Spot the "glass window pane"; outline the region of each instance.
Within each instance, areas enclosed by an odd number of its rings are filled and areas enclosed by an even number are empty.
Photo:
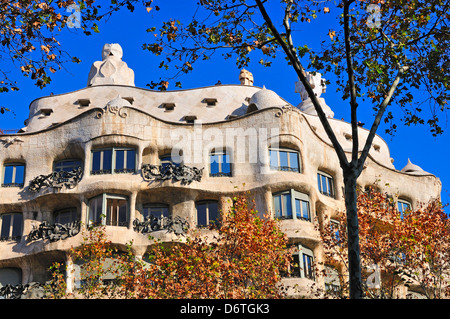
[[[295,199],[296,212],[296,216],[299,220],[302,216],[302,209],[301,202],[303,202],[299,199]]]
[[[101,223],[102,207],[103,198],[101,196],[91,200],[89,206],[89,222],[90,224],[94,223],[96,224]]]
[[[309,207],[309,203],[306,201],[301,201],[302,205],[302,217],[307,220],[310,220]]]
[[[117,150],[115,153],[116,158],[115,165],[115,169],[120,170],[124,168],[124,150]]]
[[[25,166],[23,165],[19,165],[15,166],[16,171],[15,174],[15,178],[14,183],[21,184],[25,183],[24,182],[24,174]]]
[[[284,194],[282,195],[283,203],[283,216],[287,218],[292,218],[292,212],[291,195],[289,194]]]
[[[321,175],[319,174],[317,174],[318,188],[321,193],[322,193],[321,179]]]
[[[6,214],[1,216],[2,227],[1,228],[0,238],[8,238],[10,235],[11,216],[10,214]]]
[[[102,169],[105,170],[110,171],[112,167],[112,150],[110,149],[106,150],[103,150],[103,165]]]
[[[328,191],[330,196],[333,196],[334,195],[333,190],[333,183],[331,178],[327,178],[328,182]]]
[[[278,218],[282,217],[281,212],[281,206],[282,208],[281,201],[281,195],[276,195],[273,197],[274,205],[274,209],[275,217]]]
[[[95,151],[91,154],[93,155],[92,162],[92,171],[99,171],[101,168],[101,151]]]
[[[210,158],[210,164],[211,162],[210,169],[211,169],[210,172],[212,174],[216,174],[220,172],[219,167],[219,156],[217,155],[211,155]]]
[[[106,219],[107,225],[116,226],[126,226],[127,216],[127,201],[124,199],[119,199],[107,198],[107,204]]]
[[[209,224],[219,221],[218,220],[218,204],[215,202],[210,202],[209,204],[208,202]]]
[[[3,183],[5,184],[9,184],[13,183],[13,174],[14,166],[5,166],[4,172],[5,170]]]
[[[228,174],[232,172],[231,171],[230,158],[228,154],[226,154],[222,156],[222,173]]]
[[[324,194],[328,194],[327,179],[326,177],[322,175],[321,177],[322,179],[322,184],[323,190],[322,190]]]
[[[294,152],[289,152],[289,158],[290,168],[294,171],[299,171],[299,164],[298,153]]]
[[[127,201],[125,200],[123,200],[118,203],[119,207],[118,212],[119,216],[118,217],[119,226],[127,226]]]
[[[131,169],[134,170],[135,168],[135,150],[127,150],[127,169]]]
[[[269,151],[270,161],[270,166],[274,168],[278,168],[278,151],[272,150]]]
[[[14,214],[13,222],[12,237],[18,237],[22,236],[22,214]]]
[[[288,153],[284,151],[279,151],[280,163],[279,167],[289,167],[288,160]]]
[[[197,225],[200,226],[207,226],[207,204],[198,204],[196,208],[197,208]]]

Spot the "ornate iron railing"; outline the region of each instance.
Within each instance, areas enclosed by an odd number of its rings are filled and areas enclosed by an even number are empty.
[[[0,299],[31,299],[42,298],[45,293],[44,288],[44,284],[37,282],[34,282],[23,285],[22,284],[14,285],[8,284],[0,288]]]
[[[171,163],[166,163],[163,165],[158,165],[144,164],[142,167],[142,175],[144,180],[146,181],[161,180],[159,181],[170,180],[181,181],[182,184],[189,184],[194,181],[201,181],[203,173],[203,168],[199,169],[195,167],[189,167],[185,165],[176,166],[175,164]]]
[[[43,222],[37,227],[33,225],[33,229],[31,231],[28,236],[28,241],[33,241],[41,239],[48,239],[52,242],[65,239],[69,237],[73,237],[79,233],[81,228],[81,221],[77,220],[66,224],[62,224],[56,223],[52,225],[45,221]]]
[[[213,177],[230,177],[232,176],[231,172],[219,172],[217,173],[210,173],[210,176]]]
[[[72,188],[76,186],[80,181],[82,179],[83,171],[81,167],[79,167],[70,171],[54,171],[47,175],[40,175],[31,180],[29,184],[29,191],[36,193],[40,191],[44,187],[62,188],[63,187]]]
[[[172,232],[177,235],[184,235],[188,231],[189,227],[189,223],[183,218],[179,216],[175,216],[174,218],[167,217],[159,218],[150,215],[143,221],[135,219],[133,223],[133,227],[134,231],[141,233],[149,233],[160,230],[167,230],[167,232]]]

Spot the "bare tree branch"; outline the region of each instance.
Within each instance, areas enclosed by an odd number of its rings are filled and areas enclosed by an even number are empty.
[[[307,80],[305,71],[299,60],[298,56],[295,51],[291,50],[282,37],[273,23],[264,7],[262,1],[256,0],[259,9],[264,19],[277,41],[282,47],[298,76],[305,88],[313,104],[327,135],[331,141],[340,162],[341,167],[347,167],[349,164],[344,151],[337,139],[332,128],[316,96]]]

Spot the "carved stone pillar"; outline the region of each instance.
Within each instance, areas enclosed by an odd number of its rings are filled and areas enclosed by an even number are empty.
[[[136,204],[137,192],[135,191],[130,195],[129,202],[129,218],[128,229],[133,229],[133,221],[135,220],[136,216]]]

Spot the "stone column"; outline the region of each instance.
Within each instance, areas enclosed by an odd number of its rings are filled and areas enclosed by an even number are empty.
[[[128,229],[132,229],[133,227],[133,221],[135,220],[136,216],[136,204],[137,192],[135,191],[130,195],[129,202],[129,220]]]
[[[81,229],[86,229],[86,225],[88,216],[88,199],[83,195],[80,196],[81,215],[81,222],[82,226]]]

